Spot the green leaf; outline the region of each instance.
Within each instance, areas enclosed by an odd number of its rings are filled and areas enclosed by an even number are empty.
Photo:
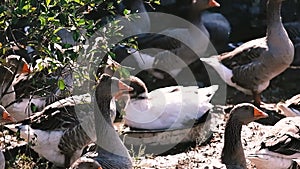
[[[119,68],[118,70],[120,73],[121,77],[125,78],[129,78],[130,74],[129,70],[123,67]]]
[[[132,12],[129,10],[125,9],[123,12],[124,15],[128,15]]]
[[[46,7],[48,7],[51,2],[51,0],[46,0]]]
[[[46,18],[42,16],[39,16],[39,21],[40,19],[41,26],[45,26],[46,24]]]
[[[65,89],[65,85],[64,80],[60,79],[59,81],[58,79],[58,86],[60,90],[64,90]]]
[[[38,108],[35,104],[32,103],[30,106],[31,108],[32,113],[33,112],[37,112]]]
[[[26,11],[27,11],[32,7],[30,6],[32,5],[28,4],[24,6],[23,7],[22,9]]]

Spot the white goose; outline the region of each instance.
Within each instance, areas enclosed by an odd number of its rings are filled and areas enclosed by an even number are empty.
[[[233,51],[209,58],[202,58],[200,59],[213,67],[227,84],[234,87],[247,94],[253,95],[254,101],[257,107],[261,104],[261,99],[260,94],[269,86],[270,80],[277,76],[290,66],[293,60],[294,54],[294,47],[287,33],[282,24],[280,14],[282,0],[269,0],[267,4],[267,33],[265,37],[247,42],[233,50]]]
[[[266,133],[261,144],[260,150],[254,153],[249,155],[248,158],[255,164],[257,169],[288,169],[292,164],[294,159],[300,159],[300,117],[288,117],[281,120],[274,125],[271,130]]]
[[[128,80],[130,84],[130,86],[134,88],[134,90],[130,92],[130,100],[124,109],[125,113],[124,119],[126,124],[131,127],[143,129],[159,129],[178,128],[182,128],[188,125],[193,124],[196,120],[200,118],[209,110],[213,107],[210,101],[217,90],[219,86],[215,85],[204,88],[198,88],[198,86],[190,86],[186,87],[180,86],[174,86],[156,89],[148,93],[146,86],[141,80],[136,77],[131,76]]]

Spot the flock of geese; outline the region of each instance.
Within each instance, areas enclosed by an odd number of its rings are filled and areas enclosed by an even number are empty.
[[[181,86],[173,84],[153,89],[141,76],[120,77],[116,71],[124,65],[119,64],[125,57],[118,54],[118,50],[126,50],[125,55],[131,55],[141,70],[150,69],[154,67],[166,70],[173,76],[177,76],[187,65],[199,60],[198,56],[202,56],[210,41],[193,40],[194,32],[187,28],[165,29],[162,34],[138,36],[137,40],[141,49],[151,48],[160,48],[166,50],[153,55],[143,53],[122,45],[116,46],[117,53],[115,60],[107,56],[102,60],[102,64],[97,71],[97,78],[94,93],[54,99],[50,97],[28,96],[22,95],[23,86],[29,82],[28,78],[42,78],[31,76],[32,71],[25,59],[17,55],[10,55],[1,63],[0,72],[1,93],[0,122],[14,132],[19,132],[21,137],[31,143],[31,148],[41,156],[52,162],[54,166],[75,169],[91,169],[132,168],[132,160],[126,148],[120,138],[113,125],[116,112],[115,106],[117,99],[125,102],[123,109],[125,113],[124,118],[125,125],[138,129],[179,129],[209,113],[213,106],[211,101],[218,89],[218,84],[200,88],[196,85]],[[224,145],[221,155],[221,161],[228,168],[247,169],[241,137],[242,126],[256,120],[268,117],[262,110],[264,104],[261,100],[260,94],[269,86],[270,80],[279,75],[299,59],[300,33],[299,23],[285,28],[281,21],[280,14],[282,0],[267,0],[267,32],[265,37],[249,41],[229,52],[209,57],[200,57],[202,62],[214,68],[227,85],[234,87],[246,94],[253,95],[254,103],[241,103],[234,106],[230,112],[230,116],[226,124],[224,138]],[[262,140],[260,150],[247,157],[260,169],[288,169],[300,156],[300,119],[298,106],[300,102],[300,95],[296,96],[276,106],[287,116],[275,124]],[[193,23],[208,39],[214,32],[212,26],[208,32],[199,16],[206,9],[220,6],[215,0],[196,0],[188,5],[189,12],[185,13],[186,19]],[[142,0],[127,1],[130,10],[141,13],[146,12]],[[148,75],[157,79],[164,79],[165,74],[156,70],[150,70]],[[168,61],[174,61],[174,53],[186,64],[167,65]],[[5,169],[5,160],[1,150],[0,153],[0,169]],[[91,143],[96,143],[96,148],[86,152],[82,151]],[[223,31],[231,31],[223,17],[216,17],[225,24]],[[190,48],[196,48],[195,52],[187,52]],[[144,14],[143,22],[150,21]],[[182,38],[186,39],[184,44],[179,42]],[[77,106],[82,110],[79,116]],[[53,89],[55,94],[59,89]],[[64,79],[71,78],[67,75]]]

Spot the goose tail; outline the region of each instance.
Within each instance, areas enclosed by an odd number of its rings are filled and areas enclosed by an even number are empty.
[[[19,133],[21,138],[25,139],[25,141],[31,140],[36,137],[36,135],[33,131],[31,127],[28,125],[24,125],[20,123],[18,124],[13,124],[5,125],[5,127],[12,131],[16,133]]]
[[[212,98],[218,89],[220,87],[217,85],[213,85],[211,86],[197,89],[199,90],[197,91],[203,95],[201,96],[205,96],[206,99],[205,100],[209,102]]]
[[[214,56],[206,58],[200,58],[200,60],[211,66],[219,75],[222,79],[224,81],[229,85],[232,86],[236,86],[232,81],[231,79],[233,75],[233,74],[232,70],[231,70],[224,65],[220,62],[217,55]]]

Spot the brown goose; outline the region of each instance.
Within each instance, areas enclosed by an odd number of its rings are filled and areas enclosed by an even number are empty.
[[[15,99],[17,98],[14,87],[13,82],[15,79],[14,73],[10,69],[5,66],[1,65],[0,68],[0,78],[1,88],[0,86],[1,92],[0,101],[3,106],[9,111],[12,116],[13,117],[18,121],[22,120],[26,118],[32,114],[31,105],[35,105],[35,107],[39,109],[40,108],[44,107],[46,100],[45,98],[21,98]],[[10,68],[14,70],[14,69],[15,68],[11,67]]]
[[[269,0],[267,3],[267,32],[266,37],[249,41],[238,47],[233,51],[209,58],[202,58],[200,59],[213,67],[227,84],[236,88],[247,94],[253,95],[254,102],[258,107],[261,103],[260,93],[268,87],[271,79],[272,79],[284,71],[292,63],[294,55],[294,47],[285,30],[282,24],[280,16],[282,0]]]
[[[203,55],[206,51],[209,44],[209,34],[202,21],[201,17],[201,13],[205,10],[209,8],[216,7],[220,7],[219,3],[214,0],[197,0],[190,2],[192,1],[181,2],[181,6],[177,9],[182,16],[183,13],[183,18],[192,23],[186,27],[182,28],[168,28],[154,35],[150,34],[150,35],[143,36],[137,39],[140,49],[155,48],[163,49],[166,50],[153,55],[153,57],[145,55],[141,56],[143,57],[140,61],[136,58],[140,65],[145,65],[144,67],[140,66],[142,68],[147,68],[148,63],[143,62],[144,56],[146,61],[154,62],[150,64],[151,66],[165,71],[174,76],[178,75],[179,72],[188,65],[198,60],[198,55]]]
[[[251,104],[247,103],[243,103],[236,105],[231,111],[229,118],[226,123],[224,141],[224,145],[221,156],[222,163],[224,163],[228,169],[247,169],[246,165],[246,161],[243,148],[242,145],[241,137],[241,133],[242,125],[246,125],[251,122],[255,120],[268,117],[268,115],[257,108]]]
[[[294,159],[300,159],[300,117],[288,117],[283,119],[278,122],[273,126],[272,126],[271,130],[266,132],[266,134],[262,140],[263,140],[261,144],[260,150],[254,153],[249,155],[248,158],[255,164],[257,169],[288,169],[292,164]]]
[[[43,109],[43,111],[39,112],[28,118],[22,121],[17,124],[11,125],[7,125],[5,126],[15,132],[20,132],[20,137],[24,139],[29,142],[30,141],[34,144],[30,147],[41,156],[52,162],[55,166],[64,167],[69,167],[69,164],[75,161],[81,155],[83,148],[93,140],[96,138],[90,138],[87,134],[84,129],[91,131],[93,130],[86,127],[92,127],[92,123],[90,123],[92,117],[92,113],[85,112],[85,116],[83,116],[80,120],[77,113],[78,107],[75,110],[75,105],[80,106],[85,110],[89,108],[83,106],[88,106],[87,102],[90,102],[90,95],[81,95],[79,96],[75,96],[60,100],[49,105]],[[81,128],[84,123],[86,128]]]
[[[108,74],[103,74],[100,78],[95,93],[96,97],[96,101],[98,105],[99,109],[95,111],[95,118],[97,141],[97,148],[96,152],[89,152],[75,162],[71,167],[71,169],[79,169],[79,166],[89,163],[86,159],[88,158],[94,160],[93,164],[97,161],[101,166],[102,169],[112,169],[110,168],[119,169],[127,169],[132,168],[132,163],[131,158],[126,148],[120,139],[113,126],[111,121],[109,107],[111,98],[121,96],[125,92],[132,90],[132,88],[128,86],[116,78],[111,78]],[[96,167],[92,169],[97,169],[97,165]]]

